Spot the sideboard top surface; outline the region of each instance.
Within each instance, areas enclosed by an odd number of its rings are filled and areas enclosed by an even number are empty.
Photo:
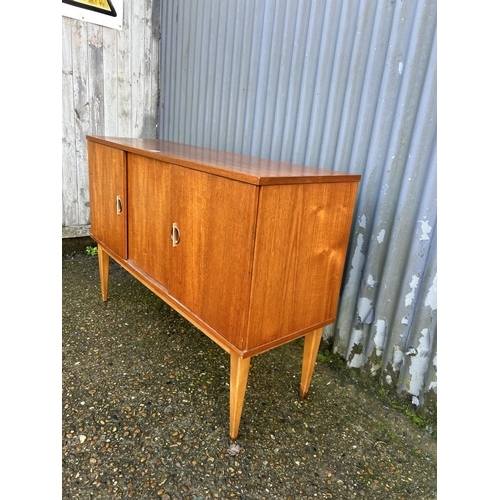
[[[169,163],[173,163],[197,170],[256,185],[263,185],[346,182],[360,182],[360,175],[266,159],[168,141],[153,139],[129,138],[94,136],[87,136],[88,140]]]

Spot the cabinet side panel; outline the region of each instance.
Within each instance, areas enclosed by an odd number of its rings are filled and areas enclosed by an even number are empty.
[[[171,250],[171,281],[169,285],[169,293],[238,349],[242,348],[245,325],[247,317],[250,292],[251,264],[258,194],[258,187],[210,174],[172,165],[172,223],[176,223],[180,234],[179,244]]]
[[[126,153],[121,150],[91,142],[89,142],[88,147],[91,235],[105,244],[125,260],[127,256],[127,199],[126,178],[127,174],[126,163]]]
[[[171,244],[170,233],[170,172],[171,166],[167,163],[129,153],[128,162],[129,234],[128,238],[129,250],[129,260],[161,284],[168,289],[169,248]]]
[[[357,188],[356,182],[262,187],[256,235],[256,244],[251,295],[250,311],[246,350],[251,350],[330,320],[335,321],[336,311]]]

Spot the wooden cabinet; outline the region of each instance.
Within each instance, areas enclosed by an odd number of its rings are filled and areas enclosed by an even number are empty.
[[[105,241],[109,249],[122,259],[127,259],[127,182],[126,151],[101,145],[93,142],[88,142],[89,179],[92,220],[92,236],[99,241]]]
[[[336,310],[357,189],[360,176],[262,159],[158,140],[94,137],[88,136],[91,216],[91,235],[98,244],[102,299],[107,301],[109,257],[114,259],[231,355],[230,396],[230,438],[237,438],[251,357],[299,337],[305,336],[304,355],[300,394],[303,399],[308,392],[323,327],[336,320]]]

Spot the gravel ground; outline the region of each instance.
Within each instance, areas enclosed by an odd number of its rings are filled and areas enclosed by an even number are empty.
[[[202,499],[213,498],[262,499],[432,499],[437,497],[437,440],[401,412],[391,407],[379,394],[337,363],[317,362],[308,399],[302,402],[298,396],[303,340],[295,341],[253,358],[238,438],[234,443],[229,438],[229,355],[185,320],[112,260],[110,270],[109,301],[101,302],[97,257],[75,252],[62,258],[62,353],[63,367],[62,408],[62,499]]]

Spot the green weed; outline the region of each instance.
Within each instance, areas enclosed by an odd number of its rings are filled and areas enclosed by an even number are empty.
[[[98,255],[98,250],[97,246],[93,247],[94,246],[87,246],[86,249],[86,254],[90,256],[93,256]]]

